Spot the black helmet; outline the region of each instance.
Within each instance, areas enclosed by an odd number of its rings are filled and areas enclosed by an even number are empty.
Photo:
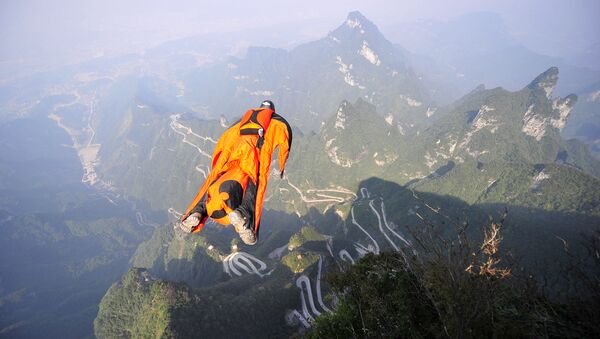
[[[268,108],[275,112],[275,106],[273,102],[269,100],[266,100],[261,103],[260,108]]]

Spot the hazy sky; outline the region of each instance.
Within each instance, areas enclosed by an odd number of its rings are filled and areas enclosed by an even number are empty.
[[[494,1],[475,0],[429,1],[419,0],[385,1],[376,0],[364,1],[287,1],[283,0],[241,1],[170,0],[166,1],[116,0],[21,0],[0,0],[0,60],[12,59],[38,53],[66,52],[93,42],[94,47],[114,52],[122,48],[133,47],[145,48],[170,39],[205,32],[221,32],[294,23],[294,30],[288,32],[292,41],[313,39],[323,35],[341,23],[349,11],[358,10],[378,25],[384,31],[395,24],[420,20],[447,20],[469,12],[488,11],[498,13],[503,17],[510,32],[520,41],[535,51],[551,55],[567,55],[577,49],[582,49],[599,42],[600,22],[600,1],[592,0],[553,1],[543,0],[526,1],[518,0]],[[270,45],[268,40],[261,45]]]

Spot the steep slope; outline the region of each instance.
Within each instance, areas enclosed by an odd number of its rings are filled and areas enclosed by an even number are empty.
[[[282,180],[276,179],[270,182],[269,207],[303,214],[313,207],[323,211],[337,205],[342,205],[356,197],[355,192],[362,178],[373,176],[397,180],[398,173],[389,169],[405,155],[411,153],[410,139],[402,135],[391,116],[385,118],[378,114],[373,105],[360,98],[354,103],[343,101],[332,116],[323,124],[318,134],[300,135],[294,142],[293,150],[290,156],[286,177]]]
[[[296,293],[290,293],[291,284],[281,285],[279,278],[262,282],[259,278],[250,276],[205,292],[192,290],[184,284],[157,280],[142,270],[132,269],[121,281],[113,285],[101,303],[98,317],[95,322],[95,335],[99,338],[110,338],[122,336],[147,337],[156,335],[170,337],[195,337],[216,338],[225,336],[229,338],[257,338],[267,336],[277,337],[288,336],[294,332],[294,328],[286,325],[285,318],[285,307],[291,307],[297,299]],[[278,269],[272,276],[288,274]]]

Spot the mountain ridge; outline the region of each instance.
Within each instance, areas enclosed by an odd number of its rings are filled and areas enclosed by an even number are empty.
[[[217,100],[226,103],[225,111],[234,112],[243,110],[256,97],[270,97],[281,104],[277,107],[288,116],[291,123],[304,130],[317,130],[321,121],[329,117],[324,112],[331,112],[344,98],[353,101],[361,97],[408,123],[422,123],[428,119],[425,113],[429,105],[434,105],[434,93],[425,86],[422,79],[406,64],[406,58],[381,33],[374,24],[358,13],[351,13],[343,23],[323,38],[300,45],[289,51],[266,49],[262,51],[257,47],[250,48],[246,58],[232,59],[225,64],[220,64],[197,72],[194,76],[210,78],[212,83],[190,80],[191,90],[197,94],[189,99],[215,109]],[[268,60],[257,61],[256,56],[261,53],[270,55]],[[205,91],[209,93],[219,93],[217,97],[201,94]],[[220,100],[225,95],[236,100]]]

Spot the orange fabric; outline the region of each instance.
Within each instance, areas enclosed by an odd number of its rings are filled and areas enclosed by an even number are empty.
[[[269,126],[273,112],[272,110],[268,109],[249,109],[242,118],[240,122],[240,127],[246,127],[247,124],[252,125],[253,123],[257,123],[266,131]],[[258,114],[254,114],[258,112]]]
[[[220,176],[214,184],[210,185],[207,194],[206,208],[209,216],[210,216],[217,222],[224,225],[230,224],[228,215],[236,206],[231,206],[227,203],[230,198],[229,193],[221,191],[222,184],[228,181],[234,181],[240,184],[242,189],[246,188],[249,176],[238,167],[234,167]],[[226,214],[222,217],[215,217],[213,214],[218,211],[222,211]],[[241,197],[238,198],[241,202]]]
[[[239,122],[225,131],[218,141],[214,151],[211,171],[195,197],[189,205],[181,220],[185,220],[192,210],[203,197],[207,194],[207,208],[209,216],[212,212],[226,207],[225,198],[218,193],[221,183],[228,178],[239,182],[245,191],[248,179],[257,184],[257,190],[255,206],[255,233],[258,234],[265,193],[268,181],[273,152],[279,147],[279,166],[282,174],[289,154],[290,138],[288,127],[285,123],[271,118],[273,113],[272,109],[249,109]],[[264,141],[260,149],[256,147],[259,137],[258,135],[239,135],[242,128],[254,128],[253,123],[259,123],[264,128]],[[229,224],[228,216],[214,220],[222,224]],[[194,232],[197,232],[204,226],[204,219]]]
[[[232,148],[239,135],[239,125],[236,124],[225,131],[217,143],[213,152],[212,167],[211,171],[195,197],[189,205],[181,219],[183,221],[188,217],[192,210],[205,195],[209,187],[223,172],[223,168],[226,163]],[[200,230],[203,225],[203,221],[199,228]]]
[[[283,122],[273,119],[270,123],[269,127],[266,131],[264,137],[264,142],[260,152],[259,160],[260,164],[256,202],[255,217],[255,233],[258,234],[262,212],[262,208],[270,172],[270,168],[273,152],[279,147],[279,169],[281,174],[284,171],[286,162],[288,158],[290,145],[289,143],[290,137],[287,126]]]

